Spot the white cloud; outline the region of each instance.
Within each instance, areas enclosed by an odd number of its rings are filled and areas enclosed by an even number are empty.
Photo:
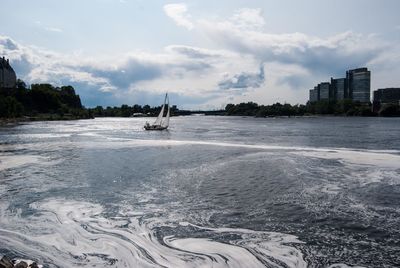
[[[196,28],[207,36],[216,45],[222,48],[241,54],[246,54],[251,55],[260,61],[265,63],[272,62],[279,62],[283,64],[295,64],[307,69],[312,73],[319,74],[331,75],[335,76],[345,72],[349,68],[358,67],[367,65],[386,50],[386,45],[380,41],[378,36],[374,35],[365,35],[354,33],[349,31],[323,38],[296,32],[292,33],[273,34],[267,32],[262,28],[265,23],[262,17],[260,9],[241,9],[235,13],[232,17],[225,19],[220,19],[208,20],[203,19],[197,20]]]
[[[252,57],[244,56],[224,50],[213,50],[187,46],[174,45],[166,47],[164,52],[158,53],[134,52],[122,55],[115,55],[104,58],[86,58],[80,54],[65,55],[49,51],[36,47],[21,45],[10,38],[0,36],[0,53],[8,56],[17,72],[17,76],[29,83],[52,83],[56,85],[67,84],[78,84],[82,87],[90,88],[91,93],[86,93],[92,95],[98,92],[107,92],[122,102],[126,100],[131,96],[137,96],[137,92],[147,92],[147,94],[161,94],[167,92],[178,94],[187,101],[197,99],[206,101],[212,94],[219,94],[219,84],[227,74],[232,77],[236,75],[250,74],[259,72],[259,64]],[[85,94],[81,94],[85,103]]]
[[[219,88],[223,89],[227,89],[240,90],[251,88],[258,88],[264,83],[265,79],[264,66],[261,66],[258,72],[254,73],[244,72],[237,74],[231,77],[229,74],[226,74],[223,80],[218,83]]]
[[[32,46],[24,46],[5,36],[0,36],[0,54],[6,55],[10,60],[17,73],[17,76],[25,80],[29,83],[38,83],[47,82],[54,83],[58,85],[64,80],[72,82],[83,82],[89,85],[97,85],[100,89],[104,86],[110,86],[107,80],[100,77],[96,77],[91,73],[79,70],[81,62],[75,58],[68,55],[63,55]]]
[[[55,27],[53,27],[45,26],[41,21],[37,20],[33,22],[35,23],[34,24],[41,28],[42,29],[49,32],[54,32],[59,33],[63,32],[63,30],[59,28]]]
[[[53,27],[45,27],[44,29],[47,31],[51,32],[55,32],[60,33],[62,32],[62,29]]]
[[[177,3],[173,4],[170,4],[164,5],[164,10],[167,16],[168,16],[174,20],[177,25],[182,26],[188,29],[189,30],[193,29],[194,25],[193,24],[190,20],[190,16],[187,13],[187,8],[185,4],[181,3]]]
[[[261,9],[256,9],[244,8],[236,11],[234,15],[231,17],[230,21],[235,24],[240,28],[248,30],[260,30],[265,25],[265,21],[262,15],[262,13]]]

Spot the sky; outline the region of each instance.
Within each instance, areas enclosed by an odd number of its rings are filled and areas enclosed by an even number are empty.
[[[0,55],[9,59],[18,77],[28,83],[50,83],[56,85],[73,85],[86,107],[143,104],[158,105],[162,102],[164,93],[169,92],[171,103],[182,109],[223,109],[226,104],[252,101],[261,104],[283,103],[302,104],[307,102],[310,88],[323,81],[329,81],[331,77],[344,77],[346,70],[359,67],[368,67],[371,71],[371,90],[386,87],[400,87],[400,1],[394,0],[279,0],[162,1],[158,0],[38,0],[34,1],[16,0],[0,0]]]

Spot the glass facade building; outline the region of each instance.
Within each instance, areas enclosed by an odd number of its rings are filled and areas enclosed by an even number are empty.
[[[374,102],[387,103],[399,103],[400,101],[400,88],[382,88],[384,89],[379,89],[375,91],[374,92],[373,99],[374,97]]]
[[[319,100],[330,100],[330,83],[328,82],[323,82],[318,85],[319,93]]]
[[[310,101],[328,100],[329,101],[339,101],[345,99],[349,99],[360,102],[365,103],[370,103],[371,72],[366,68],[359,68],[346,71],[346,78],[331,78],[331,82],[323,82],[313,89],[315,90],[310,90]]]
[[[309,92],[310,93],[309,97],[309,101],[311,102],[315,102],[319,100],[319,92],[317,87],[314,87],[314,89],[310,89]]]
[[[315,102],[320,100],[319,96],[319,92],[318,87],[317,85],[316,87],[313,88],[315,89],[310,89],[309,92],[309,102]]]
[[[349,93],[349,97],[354,101],[364,102],[362,103],[370,102],[370,85],[371,75],[370,70],[369,72],[367,68],[360,68],[356,69],[346,71],[347,87],[347,92]]]
[[[400,88],[382,88],[384,89],[379,89],[375,91],[374,90],[373,99],[373,111],[378,112],[380,112],[379,111],[383,105],[389,104],[393,104],[400,105]]]
[[[335,100],[342,100],[348,98],[348,95],[346,91],[346,78],[339,78],[337,79],[331,78],[331,83],[333,98]]]

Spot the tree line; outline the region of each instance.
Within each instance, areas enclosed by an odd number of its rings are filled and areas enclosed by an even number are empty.
[[[45,117],[49,117],[50,120],[54,115],[54,119],[91,118],[92,116],[89,111],[82,106],[80,98],[76,93],[74,88],[71,86],[67,86],[55,87],[50,84],[32,84],[29,89],[22,80],[18,80],[15,88],[0,88],[0,118],[15,118],[25,116],[36,118]]]
[[[112,107],[108,106],[105,108],[101,106],[98,106],[94,108],[89,108],[89,110],[94,117],[130,117],[134,115],[141,116],[157,116],[160,111],[162,106],[151,107],[148,105],[144,105],[142,106],[138,104],[131,106],[124,104],[119,107],[117,106]],[[171,115],[176,115],[180,113],[180,112],[176,105],[172,105],[170,109]]]
[[[75,90],[71,85],[65,86],[57,87],[47,83],[39,84],[33,84],[28,88],[22,80],[18,79],[17,84],[15,88],[0,88],[0,118],[13,118],[28,117],[33,120],[51,120],[74,119],[81,119],[99,117],[129,117],[135,114],[141,114],[138,116],[157,116],[162,106],[151,107],[148,105],[140,105],[136,104],[132,106],[124,104],[120,106],[109,107],[103,108],[101,105],[94,108],[85,108],[81,102],[80,96],[76,94]],[[171,115],[188,115],[191,111],[179,110],[175,104],[171,108]]]
[[[286,103],[285,104],[277,103],[270,105],[258,105],[257,103],[251,102],[236,104],[229,104],[225,106],[225,115],[255,116],[257,117],[280,116],[293,116],[316,115],[329,115],[362,116],[400,116],[400,109],[398,104],[389,104],[383,105],[379,110],[373,111],[371,103],[366,103],[354,102],[348,99],[339,101],[331,102],[325,100],[314,102],[309,102],[305,105],[300,104],[293,105]]]
[[[117,106],[112,107],[108,106],[105,108],[101,106],[98,106],[94,108],[89,108],[90,113],[95,117],[130,117],[135,115],[139,117],[143,116],[153,116],[151,117],[157,116],[163,106],[157,106],[151,107],[148,105],[144,105],[142,106],[138,104],[131,106],[124,104],[119,107]],[[172,105],[170,108],[170,116],[182,116],[195,114],[214,115],[225,115],[225,110],[215,110],[205,111],[197,110],[195,111],[178,109],[176,105]],[[164,115],[167,113],[164,111]]]

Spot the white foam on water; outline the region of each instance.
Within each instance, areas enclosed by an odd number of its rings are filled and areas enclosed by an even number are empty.
[[[39,164],[44,166],[48,166],[55,165],[62,162],[62,159],[50,159],[50,158],[37,155],[25,154],[25,155],[6,153],[1,153],[0,151],[0,171],[6,170],[7,169],[11,169],[25,166],[26,165]]]
[[[347,163],[369,166],[375,166],[393,168],[400,168],[400,155],[383,152],[363,150],[364,151],[355,150],[331,149],[333,150],[321,151],[311,151],[293,152],[299,155],[326,159],[336,159],[346,164]]]
[[[65,133],[58,133],[54,132],[56,133],[39,133],[21,134],[14,134],[17,136],[25,140],[28,139],[40,139],[59,138],[66,138],[71,136],[71,134]]]
[[[39,156],[33,155],[17,155],[3,154],[1,155],[0,156],[0,171],[4,170],[18,167],[29,164],[35,164],[40,162],[44,160],[44,158]]]
[[[329,268],[366,268],[363,266],[349,266],[345,264],[339,263],[337,264],[333,264],[328,267]]]
[[[303,259],[303,254],[298,250],[292,247],[286,246],[289,245],[302,243],[296,236],[274,232],[255,231],[241,228],[212,228],[199,226],[185,222],[181,222],[180,225],[185,226],[191,226],[216,233],[236,234],[241,234],[243,240],[237,241],[231,241],[232,245],[246,246],[240,249],[245,250],[258,254],[252,255],[238,252],[237,247],[227,251],[230,248],[218,247],[217,242],[204,239],[206,244],[199,248],[200,245],[197,240],[190,239],[172,240],[172,244],[183,250],[193,249],[194,252],[201,251],[201,248],[212,254],[219,256],[233,256],[232,260],[236,261],[237,256],[242,260],[236,264],[229,267],[258,267],[259,262],[254,262],[250,261],[256,256],[259,257],[264,256],[262,267],[265,267],[265,262],[273,266],[277,263],[270,260],[277,260],[291,267],[307,267],[307,263]],[[225,255],[219,252],[221,250],[226,250]]]
[[[319,148],[295,146],[283,146],[259,144],[247,144],[226,142],[210,141],[198,141],[176,140],[150,140],[136,139],[132,140],[124,139],[119,140],[115,138],[115,141],[101,143],[89,142],[85,144],[85,146],[104,147],[109,148],[132,147],[138,147],[142,146],[149,147],[172,146],[194,145],[201,146],[214,146],[240,148],[264,150],[284,150],[291,153],[307,157],[311,157],[327,159],[336,159],[346,163],[350,163],[362,165],[370,165],[393,168],[400,168],[400,151],[396,150],[374,150],[360,149],[338,148]]]
[[[210,228],[193,225],[189,223],[181,223],[182,228],[190,226],[199,230],[203,229],[214,234],[235,235],[236,239],[227,241],[216,241],[204,238],[186,237],[167,236],[162,238],[157,238],[151,226],[163,227],[163,223],[161,219],[144,220],[141,213],[133,213],[112,218],[106,218],[103,214],[103,207],[94,203],[52,199],[32,204],[31,208],[37,211],[34,215],[24,218],[18,213],[12,213],[1,206],[0,239],[7,247],[16,249],[46,265],[48,263],[62,267],[192,267],[264,267],[268,264],[274,267],[308,267],[301,252],[292,245],[300,242],[295,236],[278,233],[254,231],[245,229],[221,228]],[[8,219],[3,221],[4,217]],[[179,224],[174,227],[178,228]]]
[[[179,250],[189,252],[193,254],[197,254],[199,256],[205,255],[212,259],[213,267],[266,267],[261,263],[259,262],[255,256],[250,253],[247,249],[233,245],[225,244],[213,241],[208,239],[202,238],[193,238],[175,239],[168,237],[164,241],[166,244]],[[202,263],[198,266],[203,267],[207,267],[207,263],[209,263],[207,259],[203,259]]]
[[[16,265],[22,262],[24,262],[28,264],[28,266],[34,263],[34,261],[26,259],[16,259],[14,264]],[[39,264],[37,266],[40,268],[41,268],[44,266]]]

